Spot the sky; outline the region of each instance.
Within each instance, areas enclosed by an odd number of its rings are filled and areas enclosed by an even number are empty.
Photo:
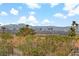
[[[34,26],[64,26],[62,27],[66,26],[70,26],[72,22],[73,21],[77,21],[75,22],[79,23],[79,3],[0,3],[0,23],[1,25],[12,24],[18,24],[22,23],[27,24]]]

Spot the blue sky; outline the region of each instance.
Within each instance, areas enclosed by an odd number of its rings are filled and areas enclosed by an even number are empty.
[[[4,3],[0,4],[0,22],[2,25],[9,24],[16,24],[23,23],[28,24],[34,26],[70,26],[73,20],[77,21],[78,24],[79,22],[79,4],[78,3],[74,4],[60,3]]]

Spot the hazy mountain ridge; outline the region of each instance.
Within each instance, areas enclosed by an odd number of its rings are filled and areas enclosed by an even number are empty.
[[[51,33],[56,34],[63,34],[67,33],[70,27],[63,27],[51,26],[28,26],[31,28],[34,30],[36,30],[34,31],[38,34],[53,34]],[[12,24],[8,25],[4,25],[3,27],[7,28],[5,30],[5,31],[13,33],[15,33],[21,28],[26,27],[26,25],[24,24]],[[3,26],[0,26],[0,33],[2,31],[1,27]]]

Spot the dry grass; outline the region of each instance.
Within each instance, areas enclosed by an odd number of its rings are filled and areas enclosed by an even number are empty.
[[[22,36],[13,36],[13,38],[8,40],[7,42],[9,42],[12,46],[13,47],[14,47],[23,53],[23,55],[27,55],[31,56],[29,55],[34,56],[34,55],[37,56],[35,55],[42,56],[47,56],[45,55],[52,56],[64,56],[68,55],[71,51],[72,47],[73,49],[72,42],[73,41],[72,37],[60,35],[52,35],[46,36],[48,35],[43,36],[33,35],[28,35],[24,37]],[[6,43],[5,43],[6,45],[8,44]],[[5,47],[4,51],[6,49]],[[4,53],[6,53],[5,51]]]
[[[24,52],[24,55],[68,55],[70,52],[72,47],[71,42],[72,44],[72,39],[69,38],[71,37],[64,36],[60,36],[56,35],[58,36],[26,36],[25,40],[26,40],[24,44],[18,46],[19,49]]]

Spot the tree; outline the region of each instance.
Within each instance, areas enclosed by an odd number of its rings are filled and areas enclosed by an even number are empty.
[[[71,36],[71,37],[76,35],[75,29],[72,27],[71,27],[69,32],[69,36]]]
[[[23,36],[30,35],[28,34],[32,35],[36,33],[35,32],[33,29],[29,28],[29,25],[26,25],[26,27],[20,28],[19,33],[18,31],[17,35]]]
[[[2,33],[4,33],[6,28],[2,26],[1,29],[2,27]]]
[[[26,25],[26,28],[30,27],[28,26],[30,25]]]
[[[70,28],[69,35],[71,36],[75,36],[76,34],[77,29],[78,27],[78,23],[77,25],[76,21],[73,21],[71,27]]]

